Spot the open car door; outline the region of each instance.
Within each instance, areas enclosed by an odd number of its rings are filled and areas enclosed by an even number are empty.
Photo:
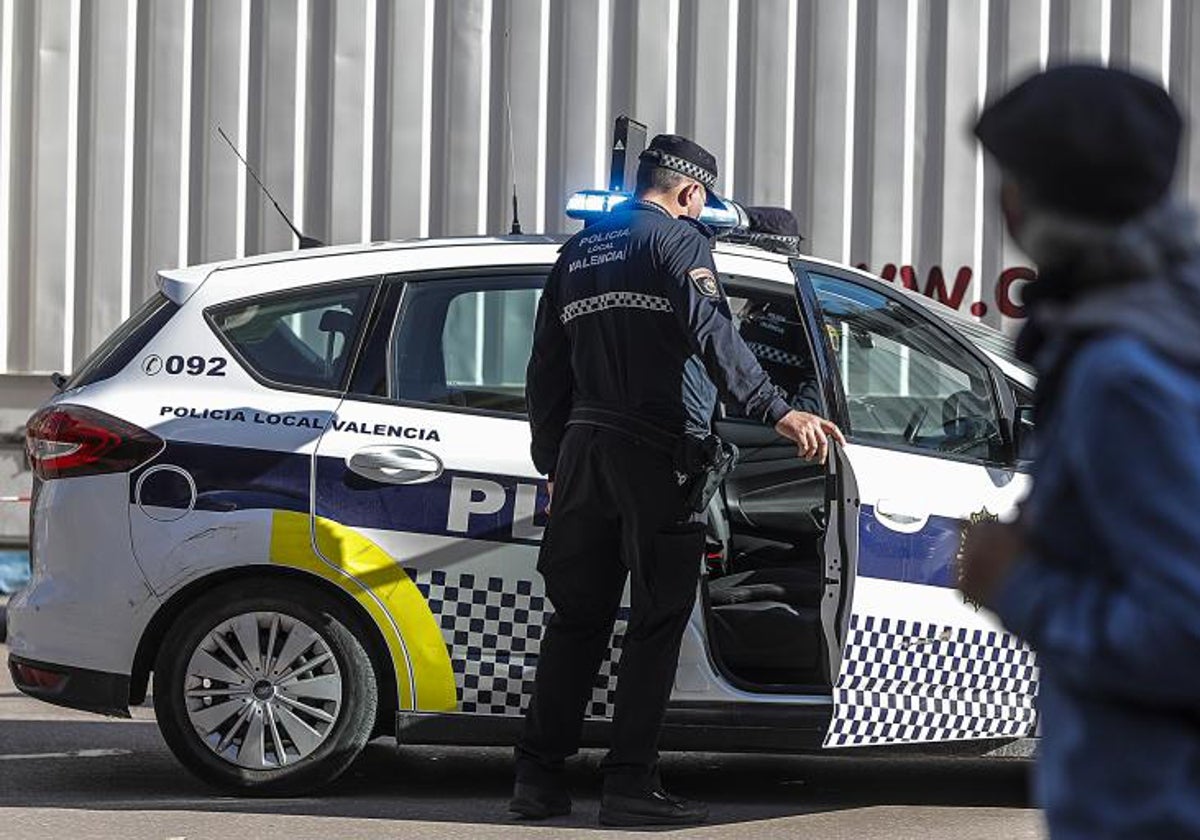
[[[955,562],[965,527],[975,520],[1012,517],[1028,486],[1028,477],[1011,463],[1004,417],[1012,408],[1003,404],[996,373],[983,355],[902,298],[863,285],[833,269],[797,273],[802,305],[820,314],[824,335],[824,365],[839,388],[841,422],[851,443],[834,453],[830,475],[840,495],[832,508],[826,546],[827,574],[841,573],[844,608],[822,611],[842,641],[833,689],[834,711],[824,746],[837,747],[1021,737],[1034,731],[1037,670],[1033,654],[977,604],[967,603],[955,587]]]

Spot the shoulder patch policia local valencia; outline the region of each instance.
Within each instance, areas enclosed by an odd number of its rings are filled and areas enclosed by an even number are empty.
[[[688,274],[693,283],[701,294],[707,297],[719,297],[719,285],[713,272],[709,269],[705,267],[698,267],[690,270]]]

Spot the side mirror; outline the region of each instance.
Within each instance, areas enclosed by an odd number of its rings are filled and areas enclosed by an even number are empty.
[[[1027,461],[1033,459],[1035,447],[1036,429],[1034,422],[1034,407],[1030,405],[1018,405],[1015,412],[1013,426],[1013,452],[1015,461]]]

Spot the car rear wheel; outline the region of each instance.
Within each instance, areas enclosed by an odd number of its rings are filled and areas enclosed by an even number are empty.
[[[378,689],[370,658],[350,628],[356,624],[341,607],[315,588],[287,581],[230,584],[207,592],[181,613],[164,639],[155,664],[154,703],[159,725],[168,746],[186,767],[209,784],[250,795],[299,795],[329,783],[348,767],[369,740],[377,713]]]

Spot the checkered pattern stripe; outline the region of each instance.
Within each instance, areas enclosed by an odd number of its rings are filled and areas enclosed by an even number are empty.
[[[441,629],[451,659],[457,690],[459,711],[479,714],[520,716],[532,694],[538,653],[545,625],[553,611],[538,582],[527,580],[514,581],[472,574],[449,575],[443,570],[419,572],[409,570],[409,575],[424,596]],[[601,667],[588,708],[589,716],[603,718],[612,717],[618,667],[628,612],[621,609],[609,651]]]
[[[762,360],[788,366],[797,367],[803,366],[803,359],[799,356],[768,345],[757,342],[746,342],[754,356]]]
[[[1002,631],[980,630],[854,614],[851,621],[841,669],[834,691],[836,709],[824,746],[832,747],[1024,736],[1032,733],[1036,720],[1034,701],[1039,683],[1034,654],[1015,637]]]
[[[560,319],[564,325],[582,315],[592,314],[614,308],[633,308],[664,312],[672,312],[671,302],[665,297],[649,295],[636,292],[621,291],[607,293],[574,301],[564,306],[560,314]]]
[[[717,179],[716,174],[688,160],[656,150],[648,150],[642,154],[657,159],[658,166],[676,171],[699,182],[710,190],[715,187]]]

